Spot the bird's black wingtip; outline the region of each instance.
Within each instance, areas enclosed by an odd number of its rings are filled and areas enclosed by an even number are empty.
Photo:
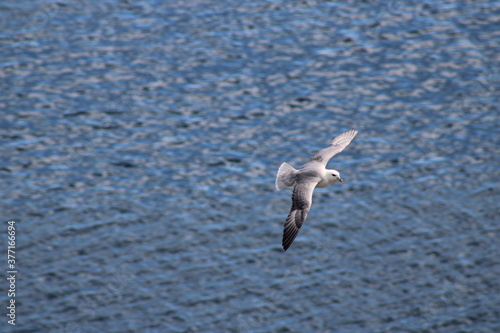
[[[282,243],[282,248],[285,253],[292,244],[298,232],[298,230],[291,238],[285,239]]]

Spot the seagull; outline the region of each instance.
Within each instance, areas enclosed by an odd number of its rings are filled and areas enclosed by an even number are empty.
[[[331,169],[326,169],[326,165],[331,158],[345,149],[357,134],[357,130],[351,129],[336,136],[331,142],[329,146],[319,151],[304,165],[298,170],[294,168],[289,164],[285,162],[279,167],[276,179],[276,189],[279,191],[285,188],[293,186],[292,199],[292,206],[284,224],[284,229],[282,242],[283,250],[286,251],[293,242],[296,237],[306,218],[312,204],[312,196],[314,188],[322,188],[330,185],[337,181],[344,182],[338,171]]]

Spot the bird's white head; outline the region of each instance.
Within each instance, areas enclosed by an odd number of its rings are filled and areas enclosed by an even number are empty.
[[[343,180],[340,176],[340,173],[336,170],[331,169],[327,169],[326,171],[327,175],[327,178],[330,183],[337,181],[343,182]]]

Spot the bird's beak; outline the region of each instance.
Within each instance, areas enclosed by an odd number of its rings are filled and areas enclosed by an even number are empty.
[[[343,179],[340,177],[338,177],[338,180],[341,182],[343,182]]]

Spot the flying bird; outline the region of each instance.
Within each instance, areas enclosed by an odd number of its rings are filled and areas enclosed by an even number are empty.
[[[286,251],[293,242],[296,237],[306,218],[312,204],[312,196],[314,188],[319,187],[319,188],[326,187],[337,181],[344,182],[338,171],[331,169],[326,169],[326,165],[331,158],[345,149],[356,135],[358,131],[351,129],[335,137],[331,142],[329,146],[319,151],[304,165],[298,170],[294,168],[289,164],[285,162],[280,165],[276,179],[276,186],[277,190],[281,190],[285,188],[293,186],[292,199],[292,206],[284,224],[284,229],[282,242],[283,250]]]

